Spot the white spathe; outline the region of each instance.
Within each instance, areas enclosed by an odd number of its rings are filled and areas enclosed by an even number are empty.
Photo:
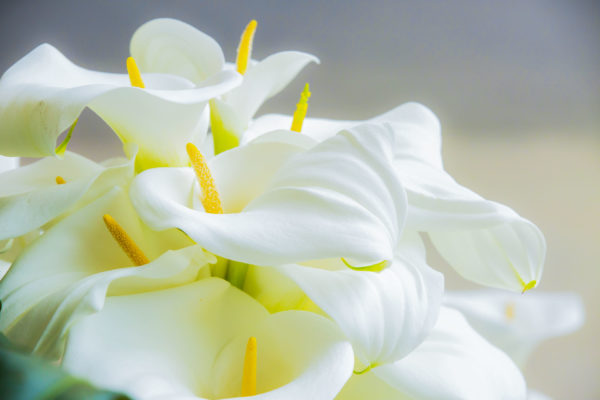
[[[172,230],[158,233],[151,230],[140,221],[130,203],[125,191],[117,186],[89,204],[58,222],[34,242],[24,249],[0,283],[0,296],[3,306],[0,330],[10,339],[36,354],[56,359],[60,357],[65,336],[72,321],[79,317],[99,310],[103,303],[103,297],[113,280],[134,276],[139,278],[125,280],[130,289],[139,291],[179,284],[197,279],[197,270],[209,262],[214,262],[214,257],[204,255],[200,247],[184,248],[193,244],[182,232]],[[132,264],[106,228],[102,218],[104,214],[112,215],[140,247],[152,263],[140,268],[119,270]],[[164,251],[182,249],[171,253]]]
[[[355,369],[361,370],[396,361],[406,356],[418,346],[430,332],[437,320],[444,290],[444,282],[443,275],[429,267],[426,263],[423,245],[418,238],[403,240],[393,259],[386,268],[379,272],[350,270],[339,261],[337,267],[331,263],[313,262],[311,266],[292,264],[274,267],[290,278],[308,295],[311,300],[334,320],[352,343],[357,358],[359,362]]]
[[[526,400],[526,386],[522,375],[518,368],[507,355],[490,344],[473,330],[459,312],[450,308],[442,307],[436,326],[422,344],[406,357],[394,363],[375,368],[364,375],[353,376],[336,400],[352,400],[357,399],[355,392],[369,393],[369,387],[374,395],[367,398],[375,400],[408,399],[433,400]]]
[[[392,259],[404,224],[406,202],[404,190],[391,169],[394,134],[388,126],[364,126],[342,133],[306,151],[290,143],[261,143],[234,149],[214,158],[209,164],[225,207],[225,214],[207,214],[194,199],[195,176],[191,169],[153,169],[138,175],[133,182],[130,194],[137,211],[148,225],[159,230],[175,227],[183,230],[195,241],[210,251],[228,259],[259,265],[272,265],[330,258],[348,257],[360,260],[365,264]]]
[[[131,53],[137,60],[141,71],[172,74],[178,75],[197,83],[220,70],[235,71],[235,64],[224,64],[224,57],[218,44],[209,36],[190,25],[178,20],[167,18],[161,18],[147,22],[136,31],[131,42]],[[223,126],[213,126],[213,135],[222,128],[239,139],[243,137],[244,131],[259,108],[266,100],[276,95],[288,85],[306,65],[312,62],[319,63],[318,57],[305,53],[296,51],[283,51],[271,55],[260,61],[250,60],[240,85],[233,90],[226,92],[211,102],[211,110],[213,114],[213,123],[219,121]],[[290,110],[295,107],[291,103]]]
[[[577,330],[583,325],[585,318],[584,306],[581,298],[577,293],[561,292],[528,292],[523,295],[500,291],[490,290],[478,290],[480,291],[447,292],[445,298],[445,304],[461,311],[473,327],[490,342],[504,351],[519,365],[523,367],[531,353],[542,341],[552,338],[569,334]]]
[[[185,165],[187,161],[185,146],[187,142],[202,143],[205,137],[208,121],[206,106],[208,100],[230,90],[241,82],[240,75],[233,71],[219,71],[197,85],[182,77],[162,74],[142,74],[146,89],[131,87],[128,75],[93,71],[75,65],[55,48],[48,44],[41,44],[6,71],[0,81],[0,124],[4,127],[0,139],[0,146],[3,155],[38,157],[55,154],[57,136],[74,123],[85,107],[91,108],[113,129],[124,143],[135,143],[140,147],[137,162],[138,170],[157,165]]]
[[[90,202],[114,186],[125,185],[133,179],[136,150],[132,148],[129,152],[133,156],[128,160],[114,159],[107,163],[99,164],[77,154],[67,151],[62,158],[48,157],[26,166],[0,173],[0,240],[18,237],[39,228],[68,211],[75,209]],[[62,177],[67,183],[57,185],[56,176]]]
[[[539,283],[543,269],[546,249],[545,239],[539,229],[532,223],[502,204],[487,200],[459,184],[444,170],[441,155],[441,130],[439,120],[427,107],[417,103],[406,103],[386,113],[368,120],[372,123],[389,123],[395,133],[394,165],[396,173],[406,190],[408,202],[407,230],[427,232],[439,252],[462,276],[479,284],[520,292]],[[308,118],[304,121],[302,133],[318,141],[325,140],[339,131],[364,122],[354,121],[340,121]],[[289,129],[292,117],[280,115],[266,115],[255,120],[246,134],[244,142],[256,140],[266,133],[276,130]]]
[[[206,249],[224,258],[250,264],[274,267],[293,281],[340,326],[350,340],[363,367],[382,364],[400,359],[421,343],[435,322],[443,294],[443,276],[427,267],[419,238],[412,242],[401,236],[404,220],[404,191],[393,170],[395,134],[389,125],[366,124],[343,132],[317,145],[305,141],[283,140],[282,135],[287,134],[290,138],[303,137],[297,133],[283,132],[258,138],[249,144],[223,153],[208,161],[226,214],[207,214],[197,200],[201,195],[192,169],[168,168],[145,171],[135,179],[131,189],[132,201],[145,222],[155,229],[180,228]],[[342,256],[359,267],[386,261],[390,264],[382,272],[352,271],[341,263]],[[310,261],[310,266],[293,264]],[[252,290],[260,297],[260,287]]]
[[[332,323],[323,317],[308,312],[290,311],[270,315],[258,302],[221,279],[209,278],[194,283],[164,290],[126,296],[108,297],[103,311],[81,321],[72,328],[63,364],[67,370],[100,386],[123,391],[140,400],[165,398],[174,399],[211,399],[238,398],[240,394],[245,346],[250,336],[256,337],[258,346],[257,395],[245,398],[254,399],[326,400],[333,398],[351,375],[354,361],[351,346],[343,338]]]

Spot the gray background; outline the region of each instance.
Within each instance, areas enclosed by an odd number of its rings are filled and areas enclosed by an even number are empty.
[[[1,72],[41,42],[50,42],[83,67],[123,73],[130,35],[144,22],[155,17],[175,17],[194,25],[217,39],[232,62],[242,29],[252,17],[259,21],[253,54],[258,60],[276,51],[290,49],[308,51],[320,57],[322,65],[308,67],[287,91],[267,103],[262,111],[292,112],[304,81],[311,82],[310,116],[359,119],[375,115],[406,101],[420,101],[432,108],[443,121],[445,167],[461,182],[489,198],[506,203],[538,224],[546,234],[549,248],[545,275],[538,290],[573,290],[583,294],[588,316],[585,328],[571,336],[548,341],[533,356],[525,371],[529,384],[559,399],[600,398],[600,352],[597,339],[600,327],[596,317],[600,303],[598,292],[600,277],[600,1],[523,0],[519,1],[296,1],[67,1],[0,1],[0,68]],[[118,142],[98,118],[87,111],[70,148],[98,159],[120,152]],[[446,272],[448,288],[472,288],[433,256],[431,263]]]

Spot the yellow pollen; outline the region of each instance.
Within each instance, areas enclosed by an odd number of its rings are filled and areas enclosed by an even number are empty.
[[[301,132],[302,126],[307,112],[308,104],[308,100],[312,94],[309,90],[309,85],[307,82],[301,94],[300,98],[293,116],[293,122],[292,120],[291,130],[297,132]]]
[[[525,285],[524,285],[522,293],[525,293],[526,291],[531,289],[535,287],[537,283],[537,281],[535,280],[533,280],[531,281]]]
[[[140,266],[149,263],[150,261],[123,228],[115,221],[113,217],[108,214],[104,214],[103,219],[107,228],[115,240],[135,265]]]
[[[241,392],[241,396],[252,396],[256,395],[256,386],[257,364],[257,342],[255,337],[250,337],[247,343],[244,361]]]
[[[236,62],[237,70],[241,75],[245,74],[251,55],[253,40],[257,25],[257,20],[251,20],[246,27],[241,37],[239,45],[237,51],[237,55]]]
[[[145,86],[141,76],[141,74],[133,57],[128,57],[126,63],[128,73],[131,84],[131,86],[141,88],[145,88]]]
[[[196,175],[202,189],[201,202],[206,212],[216,214],[222,214],[223,212],[221,201],[209,168],[204,157],[194,144],[188,143],[186,147],[187,152]]]
[[[66,180],[62,177],[60,176],[56,176],[55,180],[58,185],[66,184]]]
[[[504,309],[505,316],[508,321],[512,321],[515,317],[515,304],[512,302],[510,302],[505,305],[505,311]]]

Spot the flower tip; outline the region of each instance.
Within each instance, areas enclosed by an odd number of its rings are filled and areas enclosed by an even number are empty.
[[[524,285],[522,293],[523,294],[527,291],[537,286],[537,281],[535,280],[533,280],[531,281],[525,285]]]
[[[128,73],[130,80],[131,86],[141,88],[145,88],[139,69],[135,60],[133,57],[129,56],[126,61],[126,65]]]

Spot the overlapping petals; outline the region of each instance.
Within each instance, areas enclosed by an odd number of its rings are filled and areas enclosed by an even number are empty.
[[[473,327],[483,336],[493,344],[507,353],[516,363],[522,367],[531,353],[543,340],[572,333],[582,326],[585,318],[582,299],[576,293],[562,293],[536,292],[520,295],[498,291],[482,290],[466,292],[448,292],[445,297],[445,304],[461,311]]]
[[[473,400],[478,399],[526,399],[526,388],[524,380],[517,366],[502,352],[488,343],[473,330],[458,311],[442,307],[439,318],[433,330],[423,343],[406,357],[395,363],[375,368],[363,376],[354,377],[336,399],[341,400],[356,399],[356,392],[361,389],[365,394],[372,386],[375,400],[394,398],[449,399]]]
[[[239,162],[219,162],[220,156],[210,162],[218,190],[225,204],[226,214],[209,214],[194,208],[194,193],[195,179],[191,169],[156,169],[142,173],[133,182],[131,192],[132,201],[143,220],[152,227],[160,230],[175,227],[183,230],[195,241],[210,251],[228,259],[259,265],[270,265],[328,258],[351,257],[365,262],[377,262],[391,260],[405,219],[405,195],[402,187],[392,172],[394,134],[387,126],[364,126],[343,133],[306,151],[285,143],[261,143],[236,149],[223,154],[223,160],[245,158],[244,169],[236,170],[229,167],[241,166]],[[252,190],[239,190],[247,196],[240,201],[231,185],[221,183],[221,176],[229,176],[245,188],[256,187]],[[228,208],[235,212],[227,214]]]
[[[289,277],[309,296],[311,300],[332,318],[351,341],[362,370],[368,369],[401,359],[417,347],[429,333],[436,322],[443,292],[443,275],[427,266],[421,245],[414,240],[404,244],[389,265],[380,272],[349,270],[339,261],[340,268],[324,269],[294,264],[277,267],[281,272]]]
[[[199,244],[217,255],[240,262],[274,267],[298,285],[312,301],[336,321],[353,344],[357,355],[364,368],[398,360],[420,344],[435,322],[443,294],[443,276],[426,266],[424,251],[418,238],[400,240],[404,219],[404,191],[393,171],[395,134],[389,125],[363,125],[341,133],[307,150],[301,145],[277,141],[259,140],[215,157],[209,163],[227,214],[206,214],[195,199],[200,197],[193,172],[188,169],[158,169],[144,172],[133,183],[131,193],[134,204],[145,222],[156,229],[180,228]],[[342,257],[363,266],[382,262],[388,266],[382,272],[352,271],[342,263]],[[309,262],[310,266],[293,263]]]
[[[210,278],[195,283],[165,290],[127,296],[109,297],[103,311],[82,321],[73,327],[63,363],[66,369],[99,385],[124,391],[142,400],[166,398],[173,399],[236,398],[240,395],[245,344],[250,336],[256,336],[258,347],[257,395],[248,397],[258,399],[332,399],[350,376],[354,360],[350,345],[344,341],[333,324],[324,318],[311,313],[289,311],[271,315],[252,298],[220,279]],[[113,325],[123,329],[114,330]]]
[[[138,59],[141,71],[166,73],[182,76],[196,83],[200,82],[221,69],[234,70],[236,65],[224,64],[224,58],[220,48],[213,39],[190,25],[174,19],[163,18],[150,21],[139,28],[133,36],[131,44],[131,54]],[[211,127],[217,154],[238,144],[228,145],[222,141],[232,140],[236,142],[243,138],[244,132],[252,118],[263,103],[283,90],[307,64],[320,62],[314,55],[296,51],[277,52],[261,61],[250,60],[241,85],[211,101]]]
[[[81,316],[97,311],[102,307],[104,295],[112,281],[119,279],[119,291],[140,291],[177,284],[197,279],[198,268],[215,259],[205,255],[199,247],[163,254],[166,250],[184,248],[192,243],[186,236],[175,230],[159,233],[155,233],[143,225],[136,215],[123,189],[117,187],[58,223],[22,252],[0,284],[0,295],[3,305],[0,329],[6,336],[28,349],[51,358],[60,357],[64,337],[71,323]],[[109,212],[127,231],[154,262],[140,268],[120,270],[121,267],[129,267],[131,263],[111,236],[104,225],[102,216]],[[137,275],[137,279],[125,278]]]
[[[51,45],[43,43],[7,70],[0,81],[0,123],[3,129],[0,139],[0,147],[3,155],[39,157],[55,154],[57,136],[73,124],[86,106],[92,109],[114,130],[124,143],[135,143],[139,145],[138,170],[157,165],[184,165],[187,160],[183,148],[187,142],[203,143],[209,118],[205,108],[208,100],[229,90],[241,82],[238,73],[231,71],[221,71],[197,85],[181,77],[161,74],[143,74],[146,89],[131,87],[128,75],[99,72],[85,69],[74,64]]]
[[[520,292],[535,286],[540,280],[544,264],[546,247],[543,235],[534,224],[518,215],[511,209],[501,204],[487,200],[460,185],[444,171],[441,156],[441,138],[439,121],[429,109],[417,103],[408,103],[368,121],[375,123],[389,122],[396,135],[396,147],[395,170],[407,193],[409,207],[407,229],[427,232],[439,252],[458,272],[466,278],[481,284]],[[303,134],[309,135],[318,141],[331,137],[339,130],[356,125],[357,121],[342,121],[306,119],[304,123]],[[249,129],[248,139],[255,139],[272,130],[287,129],[292,118],[279,115],[267,115],[256,120]]]
[[[67,151],[63,158],[45,158],[29,165],[0,174],[0,240],[14,238],[28,233],[42,226],[67,211],[90,202],[110,188],[128,183],[133,177],[133,160],[135,156],[135,149],[131,149],[133,157],[129,160],[113,160],[104,165]],[[66,183],[57,184],[56,177],[62,178]]]

